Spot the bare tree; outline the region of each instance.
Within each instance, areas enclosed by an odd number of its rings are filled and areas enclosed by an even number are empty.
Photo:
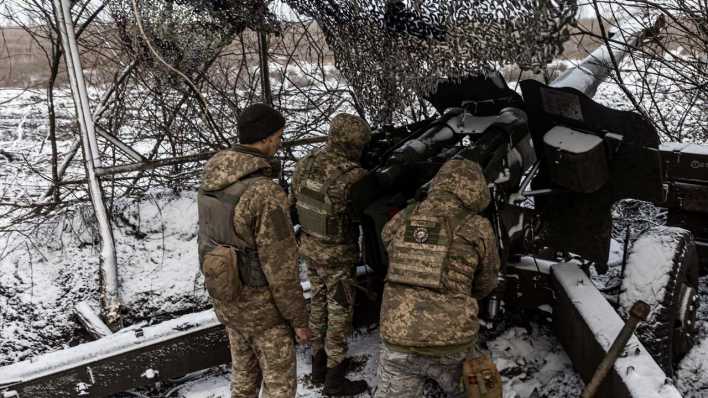
[[[139,196],[156,189],[178,191],[197,187],[202,163],[213,151],[234,142],[237,116],[246,105],[260,100],[261,76],[256,31],[247,28],[211,42],[209,51],[190,50],[192,62],[181,64],[163,53],[172,68],[182,68],[207,104],[217,130],[208,127],[200,100],[175,73],[160,62],[145,48],[148,43],[159,51],[166,51],[165,38],[151,33],[150,18],[146,19],[144,32],[138,34],[129,21],[115,20],[114,2],[97,4],[86,1],[74,3],[74,19],[79,22],[77,32],[88,81],[97,93],[91,100],[97,131],[101,134],[99,156],[103,167],[99,171],[112,210],[116,200]],[[66,99],[65,78],[62,74],[62,51],[50,0],[32,0],[21,4],[21,10],[4,8],[4,17],[26,31],[43,53],[49,73],[45,89],[48,125],[47,141],[52,145],[52,157],[46,161],[28,157],[17,166],[22,172],[43,179],[40,183],[19,182],[6,186],[0,201],[0,211],[8,221],[2,228],[16,229],[21,225],[40,225],[50,217],[87,200],[86,180],[80,173],[81,158],[75,126],[63,122],[65,109],[58,114],[56,108],[57,95],[64,104]],[[330,118],[337,111],[363,112],[361,104],[357,104],[347,83],[334,67],[333,56],[325,43],[321,32],[311,19],[300,17],[272,27],[267,24],[270,48],[267,54],[274,104],[287,115],[286,139],[291,140],[322,141]],[[285,178],[300,152],[289,145],[281,156],[286,162]],[[190,21],[182,21],[183,27],[177,30],[190,28]]]
[[[662,22],[646,40],[651,42],[633,49],[628,60],[619,65],[612,65],[615,71],[613,78],[630,100],[634,109],[647,117],[655,126],[665,140],[681,142],[708,142],[708,117],[705,110],[708,105],[708,6],[702,0],[675,0],[657,1],[635,0],[613,1],[593,0],[592,6],[596,11],[596,23],[604,27],[598,35],[585,30],[584,34],[598,37],[608,46],[614,46],[617,40],[608,33],[613,30],[616,35],[629,35],[628,29],[652,27],[658,19]]]

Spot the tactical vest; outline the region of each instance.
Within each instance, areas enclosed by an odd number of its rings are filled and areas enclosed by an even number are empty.
[[[251,287],[264,287],[268,285],[255,249],[247,247],[246,242],[236,236],[233,225],[234,210],[244,192],[254,183],[261,178],[266,178],[261,176],[253,176],[237,182],[220,191],[206,191],[200,190],[198,196],[198,204],[199,226],[198,243],[200,268],[202,267],[205,255],[211,251],[218,245],[233,247],[237,253],[237,266],[242,284]]]
[[[386,278],[387,281],[408,285],[422,287],[440,291],[447,287],[447,262],[454,235],[458,228],[465,221],[464,212],[446,217],[440,217],[428,215],[412,215],[415,206],[411,205],[404,210],[406,222],[404,226],[405,230],[402,238],[395,238],[389,255],[389,266]]]
[[[331,185],[344,175],[358,166],[352,165],[336,175],[330,176],[319,175],[312,170],[316,155],[308,155],[303,161],[303,169],[299,186],[295,188],[296,206],[300,223],[306,233],[324,241],[335,243],[342,243],[353,239],[352,232],[351,217],[344,211],[336,211],[328,195],[328,191]]]

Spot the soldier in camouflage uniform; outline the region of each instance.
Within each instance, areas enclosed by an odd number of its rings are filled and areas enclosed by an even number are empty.
[[[370,129],[364,120],[353,115],[339,114],[332,119],[326,146],[310,154],[298,162],[293,178],[291,201],[296,205],[298,217],[303,229],[300,245],[300,254],[307,262],[312,291],[310,310],[310,327],[313,332],[312,380],[315,384],[325,382],[324,394],[338,396],[357,395],[369,389],[365,381],[351,381],[345,378],[345,357],[347,349],[347,338],[351,331],[354,294],[353,288],[355,268],[359,257],[358,239],[359,230],[349,202],[351,186],[365,176],[366,172],[359,164],[364,146],[370,139]]]
[[[239,137],[241,144],[219,152],[207,161],[199,196],[199,212],[200,222],[199,245],[200,263],[204,270],[206,258],[215,252],[214,247],[232,246],[237,252],[236,265],[240,287],[232,298],[212,297],[215,311],[221,322],[225,324],[229,339],[232,358],[232,398],[256,398],[262,378],[264,397],[276,398],[295,397],[297,384],[295,354],[292,335],[293,328],[299,342],[306,342],[311,335],[307,325],[307,314],[297,266],[297,246],[288,214],[288,198],[279,185],[273,181],[273,169],[271,159],[280,144],[284,122],[282,115],[265,104],[256,104],[244,110],[239,119]]]
[[[389,257],[389,267],[384,291],[380,322],[382,342],[378,371],[377,398],[422,397],[424,379],[433,378],[450,397],[461,397],[465,395],[460,380],[464,359],[474,350],[478,329],[478,300],[491,292],[496,286],[500,262],[494,233],[490,221],[477,214],[489,204],[490,196],[486,181],[478,164],[467,160],[450,160],[444,164],[432,181],[427,198],[396,214],[385,226],[382,235]]]

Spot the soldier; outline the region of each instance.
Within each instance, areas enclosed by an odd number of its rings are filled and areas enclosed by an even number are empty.
[[[445,163],[431,182],[429,194],[422,202],[412,204],[394,216],[385,226],[381,235],[389,255],[389,266],[384,291],[380,321],[382,342],[377,375],[379,379],[375,398],[421,397],[425,378],[433,378],[450,397],[463,397],[465,392],[460,383],[464,359],[474,351],[479,326],[477,316],[479,299],[490,293],[496,286],[500,262],[494,233],[489,220],[477,214],[490,202],[488,187],[479,165],[468,160],[451,160]]]
[[[312,292],[310,308],[310,327],[313,331],[312,350],[312,382],[318,384],[325,382],[323,394],[335,396],[347,396],[360,394],[368,389],[366,381],[351,381],[345,378],[346,366],[347,337],[351,332],[354,293],[353,288],[355,268],[359,257],[358,239],[359,230],[349,202],[351,186],[366,174],[359,164],[365,144],[370,140],[370,129],[364,120],[353,115],[339,114],[332,119],[326,146],[310,154],[298,162],[293,178],[291,200],[296,205],[298,217],[303,230],[300,245],[300,255],[306,260]]]
[[[232,398],[254,398],[258,396],[258,387],[262,377],[264,398],[295,397],[297,384],[295,354],[291,329],[301,344],[307,342],[311,336],[307,323],[307,313],[297,265],[297,246],[288,214],[288,198],[275,181],[272,159],[280,144],[285,120],[279,112],[264,104],[254,104],[241,113],[238,122],[240,145],[219,152],[207,162],[199,195],[199,252],[202,271],[219,320],[225,325],[229,337],[232,360]]]

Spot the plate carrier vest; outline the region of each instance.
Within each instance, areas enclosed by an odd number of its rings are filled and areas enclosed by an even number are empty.
[[[303,172],[300,185],[295,188],[296,206],[300,223],[306,233],[324,241],[335,243],[342,243],[351,239],[351,220],[345,211],[336,212],[327,193],[330,186],[341,177],[358,166],[354,165],[347,167],[341,172],[330,177],[322,176],[312,172],[312,168],[317,154],[311,154],[303,159]]]
[[[215,191],[199,191],[198,198],[199,231],[198,240],[200,270],[202,267],[205,255],[219,245],[233,247],[237,253],[237,267],[242,284],[251,287],[267,287],[267,280],[264,274],[255,249],[247,247],[246,242],[236,236],[233,226],[233,220],[235,208],[244,192],[254,183],[265,176],[255,175],[236,182],[221,190]]]

